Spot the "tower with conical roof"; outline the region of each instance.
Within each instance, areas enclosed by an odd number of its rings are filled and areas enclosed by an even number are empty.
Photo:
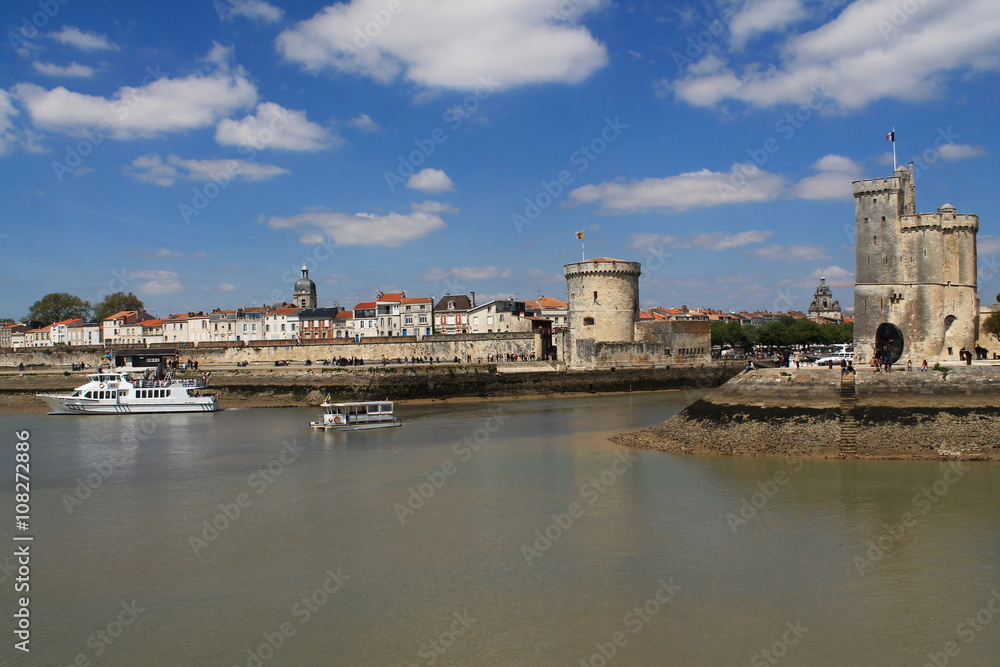
[[[317,292],[315,283],[309,277],[309,270],[304,264],[301,268],[302,273],[302,277],[295,283],[293,297],[293,302],[297,307],[304,308],[317,308]]]

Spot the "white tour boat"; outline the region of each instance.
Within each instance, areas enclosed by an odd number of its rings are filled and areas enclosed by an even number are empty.
[[[169,375],[157,381],[148,370],[142,377],[134,377],[129,373],[113,369],[89,375],[89,382],[77,388],[69,395],[36,394],[54,410],[48,414],[118,414],[141,413],[212,412],[217,411],[217,395],[206,393],[207,379],[174,379]]]
[[[390,401],[374,401],[372,402],[350,402],[340,403],[324,402],[321,406],[324,411],[322,420],[310,422],[311,427],[320,429],[337,430],[357,430],[401,426],[402,422],[394,414],[394,404]]]

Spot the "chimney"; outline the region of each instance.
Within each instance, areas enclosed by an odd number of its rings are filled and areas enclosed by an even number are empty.
[[[471,305],[474,309],[476,305],[475,298],[475,291],[470,291],[471,297]]]

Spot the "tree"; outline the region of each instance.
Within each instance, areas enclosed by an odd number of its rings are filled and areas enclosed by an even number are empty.
[[[98,322],[116,313],[124,311],[141,310],[145,309],[144,302],[132,293],[116,292],[107,296],[99,303],[94,307],[94,320]]]
[[[991,335],[1000,341],[1000,311],[991,314],[983,323],[982,328],[986,333]]]
[[[27,316],[23,317],[21,321],[26,324],[33,321],[41,322],[43,327],[59,321],[78,318],[88,320],[91,313],[91,306],[89,302],[67,293],[50,293],[34,303],[29,309]]]

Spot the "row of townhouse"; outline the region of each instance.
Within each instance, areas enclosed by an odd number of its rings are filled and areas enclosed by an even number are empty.
[[[431,297],[407,297],[405,292],[378,293],[373,301],[362,302],[347,310],[338,307],[302,308],[285,303],[269,307],[253,307],[173,314],[161,320],[142,310],[118,312],[99,322],[86,322],[80,319],[67,320],[36,329],[18,323],[0,326],[0,348],[47,347],[55,345],[100,346],[196,345],[207,342],[237,342],[244,341],[348,339],[443,334],[514,332],[565,327],[567,317],[566,303],[550,297],[539,297],[537,301],[495,300],[476,305],[475,295],[446,295],[435,305]]]

